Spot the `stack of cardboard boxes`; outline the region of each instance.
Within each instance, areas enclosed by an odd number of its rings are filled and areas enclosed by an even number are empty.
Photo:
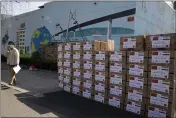
[[[70,92],[72,91],[72,73],[73,75],[72,70],[72,56],[73,58],[72,51],[72,43],[64,43],[63,46],[64,50],[63,48],[64,55],[63,53],[63,66],[64,72],[63,77],[64,87],[63,87],[65,91]]]
[[[74,42],[73,44],[72,42],[73,48],[73,79],[72,83],[73,81],[72,86],[73,84],[72,89],[72,93],[79,95],[81,95],[82,91],[82,87],[83,81],[82,77],[83,75],[83,70],[82,72],[83,68],[83,57],[82,53],[83,49],[82,44],[81,42]]]
[[[57,56],[58,60],[57,64],[58,68],[58,86],[61,88],[63,88],[63,73],[64,75],[63,66],[63,44],[58,44],[58,58]]]
[[[93,51],[94,44],[91,40],[90,42],[83,42],[83,87],[82,96],[90,99],[93,99],[94,85],[94,65],[95,67],[94,60],[95,62]]]
[[[135,37],[124,37],[120,39],[121,41],[120,46],[122,51],[126,50],[127,52],[127,72],[126,91],[126,97],[124,110],[131,112],[144,116],[146,100],[146,94],[147,88],[146,90],[147,74],[147,63],[148,53],[144,51],[144,37],[142,36],[139,36]]]
[[[149,36],[150,40],[146,40],[146,46],[149,51],[149,57],[150,57],[149,61],[149,65],[148,82],[148,96],[147,105],[146,116],[149,117],[160,117],[164,118],[169,117],[175,117],[175,106],[176,108],[175,99],[176,95],[175,90],[175,83],[176,75],[175,77],[176,72],[175,68],[176,58],[176,51],[175,53],[176,45],[176,38],[175,34],[169,34],[165,35],[159,35]]]
[[[110,61],[109,68],[109,93],[108,104],[115,107],[122,108],[123,110],[123,106],[125,97],[125,89],[126,73],[126,52],[124,51],[113,51],[115,52],[110,52],[110,58],[109,63]]]
[[[108,77],[109,73],[108,64],[109,60],[108,53],[104,51],[105,52],[101,51],[94,51],[95,55],[95,75],[94,73],[95,77],[94,75],[95,83],[94,99],[94,100],[104,103],[108,102],[107,101],[108,93],[108,89],[109,79]],[[96,45],[93,47],[97,47]]]

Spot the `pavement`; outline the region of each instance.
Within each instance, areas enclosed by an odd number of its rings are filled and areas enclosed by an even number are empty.
[[[6,117],[47,117],[74,118],[79,118],[88,117],[95,118],[99,117],[104,118],[141,118],[140,116],[127,112],[124,111],[120,109],[116,108],[91,100],[63,91],[58,87],[57,82],[57,72],[45,71],[29,71],[25,69],[22,69],[17,76],[17,85],[18,86],[14,87],[8,85],[9,79],[9,74],[7,69],[6,64],[1,64],[2,68],[1,73],[1,90],[2,88],[1,95],[1,116]]]

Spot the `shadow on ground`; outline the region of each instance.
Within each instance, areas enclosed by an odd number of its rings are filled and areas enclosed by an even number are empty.
[[[133,114],[132,114],[116,108],[100,103],[75,95],[63,91],[59,91],[57,92],[47,93],[42,97],[35,97],[25,94],[17,94],[16,97],[22,102],[37,112],[41,114],[52,112],[61,118],[67,117],[65,118],[72,117],[77,118],[77,117],[81,118],[86,117],[96,117],[107,118],[111,118],[115,117],[116,118],[123,118],[127,117],[130,118],[143,118],[137,115]],[[36,105],[42,106],[43,109],[38,109],[38,107]]]

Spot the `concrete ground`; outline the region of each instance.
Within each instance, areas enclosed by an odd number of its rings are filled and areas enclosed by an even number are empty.
[[[1,75],[1,86],[3,83],[1,94],[1,116],[6,117],[53,117],[68,118],[72,117],[77,118],[91,117],[91,118],[95,117],[95,118],[99,117],[104,118],[114,118],[112,117],[119,118],[140,118],[140,116],[131,113],[100,103],[66,92],[62,91],[59,87],[58,89],[57,80],[57,72],[43,71],[36,71],[32,72],[24,69],[23,68],[17,76],[17,85],[16,87],[12,87],[8,85],[9,79],[9,74],[5,63],[3,68],[2,66]]]

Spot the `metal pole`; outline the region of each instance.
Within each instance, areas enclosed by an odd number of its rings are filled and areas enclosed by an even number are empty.
[[[112,20],[111,18],[108,22],[107,37],[107,41],[109,39],[111,39],[112,26]]]

